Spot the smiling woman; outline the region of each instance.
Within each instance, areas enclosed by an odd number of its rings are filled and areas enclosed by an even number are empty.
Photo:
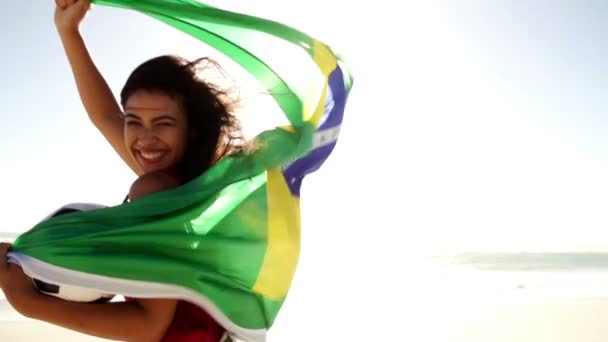
[[[134,70],[127,81],[121,93],[121,103],[124,108],[124,147],[131,163],[136,165],[138,174],[172,168],[180,174],[185,183],[199,175],[216,161],[237,150],[242,146],[243,140],[239,122],[232,112],[228,94],[217,87],[198,78],[197,73],[206,68],[220,67],[211,60],[204,58],[191,62],[176,56],[160,56],[144,63]]]
[[[221,38],[220,48],[243,67],[277,103],[290,126],[269,127],[256,137],[256,149],[239,152],[242,142],[239,124],[233,116],[224,92],[194,76],[198,66],[214,66],[213,62],[203,59],[192,62],[165,54],[141,64],[130,76],[121,94],[121,101],[116,101],[89,55],[77,27],[89,6],[86,0],[57,0],[56,23],[85,108],[91,120],[120,156],[140,178],[135,186],[134,200],[151,191],[162,192],[127,204],[54,218],[21,235],[12,245],[0,244],[0,258],[6,254],[23,268],[10,264],[0,268],[0,285],[16,310],[34,318],[90,334],[119,340],[218,341],[227,334],[247,341],[263,341],[285,300],[297,265],[300,240],[300,191],[303,178],[320,167],[334,148],[352,81],[346,65],[328,45],[288,26],[263,19],[206,7],[197,1],[169,0],[146,1],[122,0],[97,2],[123,7],[132,6],[147,14],[163,13],[174,27],[187,31],[179,24],[192,19],[197,39],[214,45]],[[274,72],[273,59],[261,59],[241,43],[249,35],[281,37],[284,46],[301,48],[315,75],[314,79],[284,78]],[[72,284],[92,289],[102,289],[128,297],[125,302],[89,306],[44,296],[32,289],[30,278],[43,279],[60,287]],[[79,235],[83,253],[46,252],[65,247],[74,252],[74,239],[63,235]],[[167,185],[167,175],[174,176],[175,183]],[[51,257],[58,256],[60,260],[50,260],[36,251]],[[286,59],[285,54],[277,53],[273,58]],[[177,184],[175,191],[161,191]],[[39,248],[38,238],[47,248]],[[217,20],[222,23],[215,34]]]

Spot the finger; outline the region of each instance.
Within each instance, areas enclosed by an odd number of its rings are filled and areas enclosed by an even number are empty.
[[[65,8],[67,5],[67,0],[55,0],[56,4],[56,6],[61,7],[59,8],[65,9]]]
[[[70,6],[77,2],[76,0],[67,0],[66,2],[68,7],[69,6]]]
[[[80,8],[89,8],[91,4],[90,5],[90,0],[76,0],[77,4]]]
[[[0,243],[0,258],[6,258],[6,254],[7,254],[11,246],[11,244],[9,243]]]

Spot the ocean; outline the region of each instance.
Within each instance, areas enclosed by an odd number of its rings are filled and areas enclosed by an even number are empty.
[[[540,252],[532,253],[528,252],[514,253],[463,253],[452,255],[426,258],[421,265],[421,269],[427,268],[429,273],[439,278],[442,283],[439,287],[448,292],[461,294],[472,293],[477,296],[483,293],[490,294],[500,294],[511,300],[519,300],[562,298],[608,298],[608,253],[595,252]]]

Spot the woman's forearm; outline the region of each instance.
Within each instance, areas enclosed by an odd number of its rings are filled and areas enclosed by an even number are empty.
[[[81,100],[92,122],[97,126],[104,125],[105,121],[120,119],[120,108],[110,88],[95,64],[90,55],[80,32],[76,29],[60,31],[60,37],[74,77]]]
[[[158,312],[150,311],[155,308],[136,302],[121,302],[97,304],[81,303],[67,301],[41,294],[23,305],[22,312],[27,317],[48,322],[69,329],[90,335],[108,339],[124,341],[157,341],[161,339],[172,318],[175,308],[173,301],[164,300],[164,308],[159,308]],[[156,300],[162,304],[163,300]]]
[[[106,81],[93,61],[82,37],[77,28],[59,29],[61,39],[84,107],[91,121],[113,147],[119,155],[136,174],[141,175],[142,171],[138,164],[130,155],[124,143],[123,128],[123,121],[120,107]]]

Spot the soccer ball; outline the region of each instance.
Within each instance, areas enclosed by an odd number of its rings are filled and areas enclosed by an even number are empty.
[[[93,289],[74,286],[50,284],[39,279],[32,278],[33,282],[39,292],[65,300],[77,302],[98,303],[109,302],[115,295],[106,293]],[[53,217],[70,213],[95,209],[103,208],[103,206],[85,203],[74,203],[60,207],[41,221],[45,221]]]
[[[102,303],[110,301],[115,296],[111,294],[107,294],[97,290],[73,286],[61,285],[61,286],[44,282],[38,279],[32,279],[36,288],[37,288],[39,292],[65,300],[75,302],[98,303]]]

